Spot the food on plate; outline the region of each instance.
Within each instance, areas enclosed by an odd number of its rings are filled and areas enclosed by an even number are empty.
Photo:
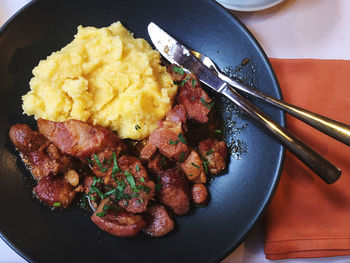
[[[102,29],[80,27],[74,41],[59,52],[54,53],[34,69],[34,77],[31,81],[31,91],[23,97],[23,108],[27,114],[35,114],[38,130],[34,130],[25,124],[15,124],[10,128],[9,136],[36,182],[33,193],[41,202],[53,209],[67,209],[78,197],[88,202],[94,211],[90,219],[102,230],[120,237],[130,237],[142,232],[151,237],[164,236],[174,228],[176,216],[186,215],[193,205],[202,206],[208,203],[209,195],[207,184],[211,176],[221,173],[227,167],[227,151],[225,142],[218,140],[209,130],[217,129],[213,123],[209,123],[214,102],[202,88],[194,74],[186,74],[181,67],[170,65],[166,69],[159,65],[159,56],[144,40],[136,39],[118,22]],[[207,135],[205,139],[193,135],[202,132]]]
[[[158,123],[171,108],[174,97],[177,91],[177,87],[173,82],[165,67],[160,65],[160,54],[156,51],[143,39],[136,39],[119,21],[110,26],[103,28],[85,27],[79,26],[73,41],[59,51],[53,53],[35,67],[33,71],[34,76],[30,82],[30,91],[23,98],[23,109],[26,114],[33,115],[36,119],[40,118],[60,122],[72,119],[79,120],[95,125],[97,124],[117,132],[120,138],[128,138],[138,140],[148,137],[151,132],[157,128]]]

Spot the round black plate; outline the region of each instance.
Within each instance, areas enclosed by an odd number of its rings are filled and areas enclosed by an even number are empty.
[[[141,234],[133,238],[119,238],[100,231],[90,220],[88,216],[77,209],[53,212],[32,197],[30,182],[15,150],[9,141],[8,134],[9,127],[16,122],[34,124],[33,118],[22,115],[21,96],[29,90],[29,81],[32,75],[31,71],[39,61],[71,41],[78,25],[103,27],[119,20],[138,37],[150,40],[147,33],[147,24],[153,21],[188,46],[209,56],[222,68],[229,66],[238,66],[244,58],[250,58],[248,65],[230,70],[245,81],[274,96],[280,97],[279,87],[270,65],[263,51],[245,27],[234,17],[213,1],[209,0],[164,1],[160,0],[55,0],[33,1],[3,27],[0,34],[0,103],[1,107],[0,116],[0,205],[1,209],[0,224],[1,237],[22,256],[29,261],[39,262],[212,262],[220,260],[238,246],[260,216],[270,199],[278,182],[280,169],[284,154],[283,147],[248,120],[232,109],[230,103],[221,113],[226,122],[226,138],[238,152],[232,155],[227,174],[216,178],[210,187],[211,199],[208,208],[193,209],[190,214],[176,218],[176,229],[170,234],[161,238],[152,239]],[[280,123],[284,125],[284,117],[281,112],[263,104],[256,104]]]

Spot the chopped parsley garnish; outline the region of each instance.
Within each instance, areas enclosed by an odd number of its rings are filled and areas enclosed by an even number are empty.
[[[87,157],[87,161],[90,166],[94,166],[94,163],[92,159],[88,158]]]
[[[103,181],[103,179],[102,178],[98,178],[94,177],[93,180],[92,186],[93,185],[94,186],[98,183],[104,182]]]
[[[212,130],[216,133],[222,134],[221,133],[223,132],[219,129],[215,130]]]
[[[209,109],[211,109],[213,107],[214,103],[213,101],[210,105],[207,104],[203,98],[200,98],[200,100],[204,106],[208,108]]]
[[[136,164],[136,171],[139,172],[140,170],[140,168],[138,164]]]
[[[93,156],[95,161],[99,168],[100,168],[101,172],[106,172],[108,169],[108,167],[106,167],[104,168],[101,163],[97,155],[95,153]]]
[[[93,186],[90,186],[90,189],[89,194],[97,193],[97,194],[101,199],[102,200],[104,199],[104,195],[103,194],[100,190],[100,189],[95,186],[91,185]]]
[[[209,175],[209,169],[208,168],[209,162],[206,158],[202,158],[203,163],[203,167],[206,174]]]
[[[116,194],[117,193],[117,189],[113,189],[109,191],[104,194],[104,196],[109,196],[113,194]]]
[[[124,207],[127,207],[129,203],[129,201],[127,199],[124,203]]]
[[[111,206],[109,206],[106,204],[104,205],[102,210],[105,211],[109,211],[107,210],[114,208]]]
[[[179,81],[175,81],[173,82],[175,85],[179,85],[181,83]]]
[[[190,174],[187,176],[191,177],[194,175]]]
[[[116,173],[121,171],[117,163],[116,157],[116,153],[114,152],[112,153],[113,163],[112,172],[111,177],[112,175],[113,180],[117,182],[116,176],[115,178]]]
[[[184,70],[180,67],[173,66],[172,68],[174,72],[178,73],[182,75],[184,74]]]
[[[200,167],[194,163],[192,162],[191,161],[192,166],[196,167],[196,168],[200,169]]]
[[[184,152],[181,152],[180,156],[180,160],[179,160],[181,164],[184,160],[185,154]]]
[[[55,202],[53,205],[53,207],[60,207],[61,206],[61,202]]]
[[[142,190],[146,193],[149,194],[151,190],[149,187],[143,185],[139,185],[138,187],[137,185],[137,189],[141,189]]]
[[[186,78],[182,80],[180,85],[183,86],[184,86],[184,85],[190,78],[190,76],[186,77]]]
[[[209,150],[206,154],[207,155],[209,155],[213,153],[215,151],[213,149]]]
[[[169,142],[170,145],[175,145],[179,143],[179,140],[172,141],[174,140],[170,139]]]
[[[137,130],[141,129],[141,128],[137,123],[135,126],[135,130]]]
[[[96,213],[96,217],[97,216],[101,218],[105,216],[106,216],[107,212],[103,211],[104,212]]]
[[[191,100],[195,100],[195,97],[191,97]]]
[[[183,143],[186,144],[187,143],[182,133],[179,133],[178,136],[179,140]]]
[[[191,83],[193,88],[194,87],[195,87],[197,83],[198,82],[194,79],[192,79]]]
[[[128,181],[129,184],[132,190],[132,191],[137,192],[139,191],[136,187],[135,181],[132,174],[130,172],[126,171],[125,170],[125,174],[124,172],[127,181]]]
[[[145,181],[145,180],[142,176],[140,179],[140,182],[144,183]]]

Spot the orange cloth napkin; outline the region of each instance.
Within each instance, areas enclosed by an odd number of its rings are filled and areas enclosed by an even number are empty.
[[[270,205],[264,217],[264,251],[267,259],[305,258],[350,255],[350,147],[333,139],[292,117],[287,116],[287,128],[306,143],[339,167],[343,172],[338,181],[331,185],[327,185],[308,168],[290,153],[287,152],[280,182]],[[350,124],[350,61],[299,59],[294,60],[284,59],[271,59],[272,64],[280,83],[284,100],[309,110],[345,123]]]

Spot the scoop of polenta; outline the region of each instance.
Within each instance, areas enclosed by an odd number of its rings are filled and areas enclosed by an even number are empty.
[[[79,26],[73,41],[59,51],[51,54],[46,60],[42,60],[33,70],[34,77],[30,80],[30,91],[22,97],[24,113],[40,118],[56,121],[62,121],[73,119],[85,121],[89,123],[102,125],[116,131],[121,138],[128,138],[139,140],[147,137],[158,125],[158,121],[163,118],[172,105],[172,101],[177,91],[177,86],[173,84],[172,80],[164,67],[160,65],[160,54],[152,49],[144,39],[136,39],[119,21],[106,28],[83,27]]]

